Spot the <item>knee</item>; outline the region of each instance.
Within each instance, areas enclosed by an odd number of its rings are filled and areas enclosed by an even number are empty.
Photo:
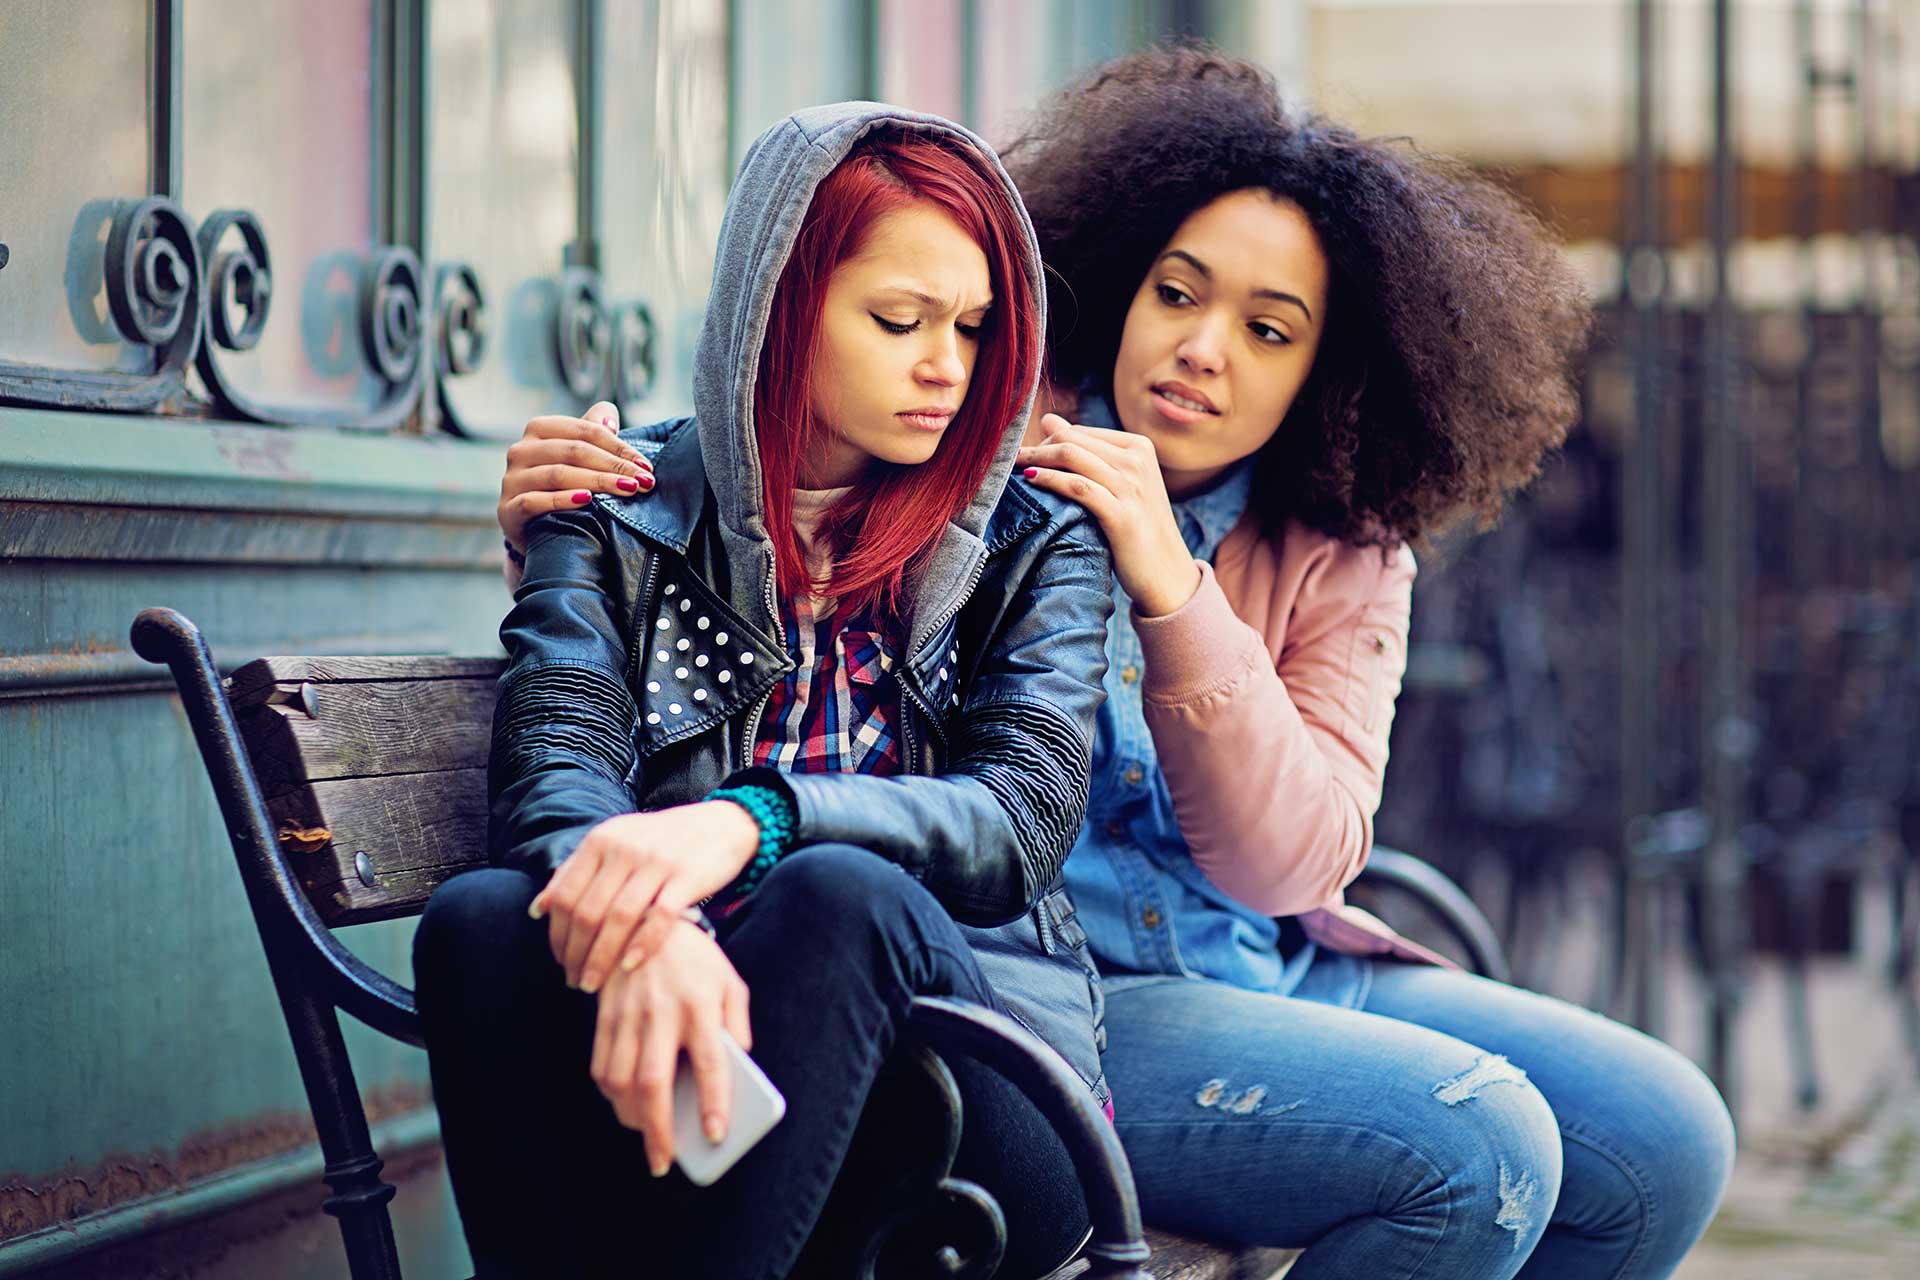
[[[490,868],[461,874],[443,884],[431,895],[414,934],[412,948],[416,987],[441,992],[456,982],[484,987],[492,985],[505,971],[520,962],[529,945],[544,948],[544,930],[526,914],[538,887],[530,877],[518,871]]]
[[[798,930],[808,935],[808,954],[825,971],[907,974],[918,970],[919,961],[948,918],[930,892],[893,863],[865,849],[843,844],[826,844],[802,849],[782,860],[748,899],[748,907],[763,919],[777,921],[780,933]]]
[[[1622,1121],[1619,1132],[1605,1136],[1654,1191],[1664,1219],[1702,1231],[1717,1208],[1730,1178],[1737,1148],[1734,1122],[1717,1088],[1691,1060],[1665,1044],[1648,1038],[1643,1041],[1644,1050],[1625,1068],[1633,1073],[1627,1090],[1641,1102]]]
[[[1434,1120],[1439,1150],[1436,1161],[1446,1174],[1451,1200],[1465,1211],[1464,1224],[1472,1232],[1497,1231],[1521,1257],[1526,1257],[1544,1231],[1560,1195],[1564,1160],[1558,1120],[1546,1099],[1521,1070],[1499,1055],[1481,1054],[1467,1068],[1435,1082],[1430,1094],[1439,1111]]]
[[[930,894],[895,864],[867,850],[846,844],[825,844],[799,850],[778,863],[752,895],[756,907],[824,925],[830,924],[835,931],[889,927],[933,902]]]

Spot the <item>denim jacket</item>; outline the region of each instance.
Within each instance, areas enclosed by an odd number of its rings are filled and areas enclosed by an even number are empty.
[[[1085,810],[1095,717],[1101,701],[1111,580],[1106,543],[1082,508],[1023,486],[1005,488],[1027,410],[1008,423],[988,478],[910,580],[898,668],[905,775],[785,774],[749,767],[758,721],[773,686],[793,668],[780,632],[751,415],[752,383],[779,267],[813,189],[864,133],[883,121],[956,133],[985,146],[937,119],[865,104],[806,111],[768,132],[751,150],[728,206],[708,316],[696,359],[695,416],[626,433],[655,459],[659,486],[646,498],[599,497],[589,508],[539,517],[528,528],[525,573],[500,635],[510,657],[497,705],[490,773],[490,846],[495,860],[545,879],[605,817],[698,801],[720,786],[752,781],[784,788],[797,806],[797,843],[850,842],[893,861],[925,885],[963,927],[989,983],[1014,1015],[1064,1055],[1105,1103],[1097,1049],[1099,987],[1060,875]]]

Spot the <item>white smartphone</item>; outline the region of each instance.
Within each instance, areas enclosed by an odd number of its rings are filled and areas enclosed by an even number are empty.
[[[728,1130],[719,1143],[709,1142],[703,1130],[697,1088],[690,1060],[683,1050],[676,1069],[673,1106],[673,1133],[676,1162],[690,1181],[703,1187],[719,1179],[783,1117],[786,1107],[783,1096],[734,1038],[723,1030],[720,1035],[730,1069],[730,1102]]]

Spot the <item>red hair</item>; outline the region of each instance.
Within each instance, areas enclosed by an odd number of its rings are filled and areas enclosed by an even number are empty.
[[[834,550],[835,565],[822,593],[859,608],[872,607],[888,617],[897,614],[907,573],[929,554],[949,521],[965,509],[983,483],[1006,428],[1034,387],[1041,355],[1038,316],[1019,209],[990,162],[971,145],[922,135],[885,133],[864,139],[817,188],[775,292],[754,390],[755,432],[762,465],[766,521],[774,548],[778,589],[789,600],[820,586],[810,582],[791,512],[802,459],[826,452],[834,429],[811,411],[826,284],[835,268],[858,252],[875,223],[886,214],[922,202],[947,213],[977,244],[986,257],[995,303],[987,315],[966,396],[929,461],[918,465],[881,465],[828,513],[822,529]]]

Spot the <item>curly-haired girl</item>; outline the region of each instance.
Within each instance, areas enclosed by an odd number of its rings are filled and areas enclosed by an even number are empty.
[[[1655,1277],[1669,1275],[1713,1215],[1732,1161],[1732,1122],[1710,1083],[1673,1049],[1588,1011],[1434,964],[1340,898],[1367,858],[1404,665],[1416,544],[1462,519],[1488,523],[1563,438],[1577,411],[1571,372],[1589,321],[1581,290],[1544,230],[1509,197],[1458,165],[1285,110],[1270,79],[1251,64],[1190,48],[1120,59],[1056,100],[1006,152],[1051,268],[1053,379],[1077,393],[1077,425],[1049,416],[1018,462],[1031,484],[1083,502],[1109,533],[1118,586],[1089,817],[1068,867],[1068,881],[1103,971],[1117,1120],[1151,1221],[1215,1239],[1306,1248],[1291,1276]]]
[[[1196,48],[1111,61],[1046,106],[1005,155],[1035,222],[1049,270],[1053,407],[1017,460],[1029,485],[1082,503],[1109,536],[1117,587],[1087,823],[1067,864],[1068,883],[1102,970],[1115,1117],[1151,1222],[1215,1240],[1305,1249],[1289,1276],[1656,1277],[1669,1275],[1712,1217],[1732,1162],[1732,1121],[1706,1077],[1669,1047],[1581,1008],[1455,971],[1341,900],[1367,858],[1405,662],[1416,545],[1460,521],[1491,522],[1575,420],[1572,371],[1589,323],[1582,292],[1538,221],[1464,167],[1287,110],[1266,73],[1247,62]],[[545,496],[520,466],[503,488],[502,525]]]

